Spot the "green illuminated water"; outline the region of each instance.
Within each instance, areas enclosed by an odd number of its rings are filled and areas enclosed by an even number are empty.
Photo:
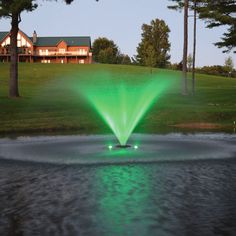
[[[105,73],[99,73],[95,74],[92,74],[75,88],[87,99],[116,136],[121,145],[125,145],[138,123],[149,109],[158,99],[163,93],[169,85],[170,81],[167,75],[160,74],[152,75],[148,74],[142,75],[122,74],[116,75]]]

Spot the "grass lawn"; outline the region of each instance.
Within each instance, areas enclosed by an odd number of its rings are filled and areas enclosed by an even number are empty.
[[[9,64],[4,64],[0,63],[0,134],[24,132],[23,133],[62,131],[71,131],[79,133],[105,133],[110,132],[99,116],[91,107],[87,102],[71,89],[72,83],[88,80],[96,85],[96,79],[88,77],[90,72],[96,73],[107,71],[114,75],[114,80],[119,79],[119,75],[125,75],[129,83],[136,84],[137,80],[133,81],[129,79],[129,75],[138,79],[141,74],[143,79],[145,75],[149,76],[150,72],[147,68],[132,66],[110,65],[88,65],[56,64],[19,64],[19,70],[20,92],[22,98],[16,99],[8,99],[8,88]],[[196,81],[196,96],[180,96],[180,82],[181,72],[169,72],[173,78],[173,82],[171,86],[155,104],[139,123],[134,132],[151,132],[174,131],[178,130],[177,126],[181,127],[189,124],[190,129],[185,130],[199,130],[201,127],[195,124],[204,123],[210,123],[208,128],[218,128],[222,131],[232,131],[236,127],[232,124],[236,119],[236,79],[205,75],[198,74]],[[158,74],[161,70],[158,69],[153,71]]]

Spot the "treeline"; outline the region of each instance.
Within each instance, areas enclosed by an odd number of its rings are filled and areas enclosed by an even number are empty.
[[[108,39],[104,37],[101,37],[95,40],[92,46],[93,56],[94,62],[98,63],[115,64],[137,65],[146,66],[152,68],[166,68],[174,70],[183,70],[183,62],[171,64],[170,61],[170,47],[169,36],[170,30],[168,26],[164,21],[159,19],[155,19],[150,22],[150,24],[143,24],[142,27],[141,41],[137,47],[137,54],[131,58],[127,55],[120,52],[119,47],[115,44],[113,40]],[[226,58],[224,65],[218,65],[198,67],[195,68],[194,63],[194,58],[190,52],[187,58],[187,72],[193,72],[193,70],[198,73],[213,75],[232,77],[236,77],[236,73],[232,57]]]
[[[236,78],[236,71],[234,68],[230,73],[227,67],[220,65],[213,65],[211,66],[207,66],[199,67],[195,68],[196,73],[212,75],[220,76],[231,77]],[[175,64],[170,64],[168,68],[169,69],[182,71],[182,63],[173,63]],[[192,70],[188,70],[188,72],[192,72]]]
[[[118,47],[114,42],[115,41],[102,37],[95,40],[92,46],[93,57],[94,61],[98,63],[117,64],[132,64],[151,67],[159,67],[163,68],[167,67],[170,63],[170,57],[169,53],[171,45],[169,41],[169,34],[170,30],[167,24],[162,20],[156,19],[151,21],[150,25],[146,24],[142,24],[142,30],[141,41],[137,47],[137,55],[131,58],[128,55],[121,53]]]
[[[129,56],[121,53],[118,47],[114,42],[113,40],[110,40],[104,37],[100,37],[94,41],[92,47],[93,56],[93,60],[98,63],[113,64],[127,64],[127,65],[131,64],[131,60]]]
[[[230,56],[225,59],[225,64],[223,65],[214,65],[210,66],[196,67],[195,70],[196,73],[206,74],[213,75],[229,77],[236,78],[236,70],[234,69],[234,65],[232,57],[231,58]],[[179,63],[174,63],[169,65],[167,69],[176,70],[182,71],[183,65],[183,63],[181,62]],[[192,66],[192,62],[193,62],[191,54],[188,57],[188,65],[187,70],[188,68],[188,72],[192,72],[193,67]]]

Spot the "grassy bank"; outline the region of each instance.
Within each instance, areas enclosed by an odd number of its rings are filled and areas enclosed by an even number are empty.
[[[19,69],[21,99],[9,99],[7,94],[8,92],[8,76],[9,64],[0,64],[0,133],[31,132],[72,131],[83,133],[100,133],[109,132],[109,130],[93,109],[80,97],[70,89],[70,85],[77,81],[89,79],[89,75],[86,79],[86,73],[103,71],[107,71],[118,77],[119,74],[126,74],[130,84],[131,82],[128,77],[129,74],[140,76],[140,74],[149,76],[150,72],[147,68],[131,66],[105,65],[75,65],[41,64],[20,64]],[[138,132],[158,132],[164,130],[174,130],[178,127],[189,129],[210,129],[233,130],[233,123],[236,119],[236,79],[197,74],[196,91],[196,96],[180,96],[180,81],[177,80],[182,75],[178,72],[171,72],[171,76],[176,77],[170,87],[156,103],[140,122],[135,131]],[[96,85],[96,81],[93,77],[93,81],[89,81]],[[159,73],[159,69],[153,73]]]

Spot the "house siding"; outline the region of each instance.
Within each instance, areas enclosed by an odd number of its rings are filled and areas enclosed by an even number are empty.
[[[68,45],[66,41],[66,37],[61,37],[62,39],[60,41],[60,37],[54,38],[53,40],[58,43],[53,43],[56,45],[44,46],[37,46],[37,40],[34,45],[30,38],[21,31],[19,31],[18,36],[18,48],[19,52],[18,61],[23,62],[34,63],[32,62],[41,63],[62,63],[85,64],[92,64],[92,57],[90,39],[89,37],[89,46],[84,46]],[[10,62],[9,33],[5,38],[0,41],[0,62]],[[51,37],[43,37],[44,42],[46,38],[46,40],[50,41]],[[68,37],[67,41],[71,41],[73,37]],[[79,40],[79,37],[75,37],[74,36],[75,40]],[[71,44],[76,44],[73,40]],[[42,45],[42,39],[40,43]]]

